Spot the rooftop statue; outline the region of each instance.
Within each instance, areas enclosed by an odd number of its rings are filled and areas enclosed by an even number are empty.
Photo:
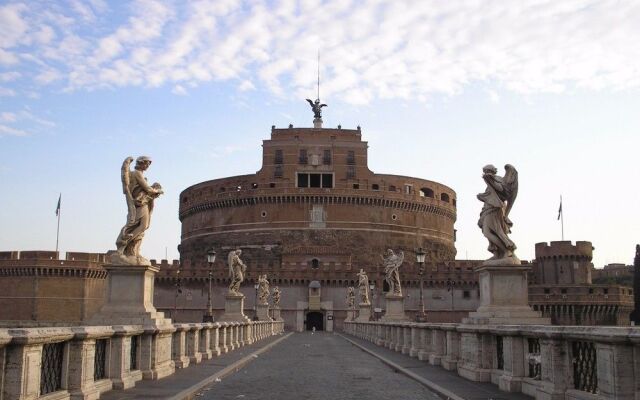
[[[280,300],[281,292],[279,288],[280,287],[275,286],[273,289],[272,295],[273,301],[273,306],[275,307],[279,307],[280,303]]]
[[[347,292],[347,308],[350,309],[354,309],[355,299],[355,291],[354,287],[348,287]]]
[[[241,283],[244,281],[244,275],[246,271],[246,266],[240,258],[242,251],[240,249],[232,250],[228,255],[229,277],[231,278],[231,282],[229,288],[229,295],[241,295],[240,291],[239,291]]]
[[[258,294],[259,304],[262,305],[268,305],[269,291],[269,282],[266,274],[262,275],[259,275],[258,282]]]
[[[145,232],[149,227],[155,199],[164,193],[160,183],[148,184],[144,174],[152,162],[150,158],[145,156],[141,156],[136,159],[135,169],[131,172],[130,165],[133,161],[133,157],[127,157],[124,161],[121,168],[121,179],[128,210],[126,224],[121,230],[116,242],[117,250],[111,257],[111,264],[142,265],[150,265],[149,261],[140,255],[140,248]]]
[[[318,119],[318,120],[322,118],[321,111],[322,113],[322,107],[327,107],[327,105],[325,104],[321,104],[319,99],[316,99],[314,103],[311,99],[306,99],[306,100],[310,105],[314,114],[314,119]]]
[[[399,275],[399,268],[403,261],[404,257],[404,253],[400,250],[396,255],[392,249],[388,249],[384,258],[383,256],[383,263],[385,270],[385,280],[389,286],[389,290],[388,295],[392,295],[401,296],[402,294]]]
[[[498,176],[496,167],[492,165],[483,166],[483,179],[487,185],[485,192],[477,195],[478,199],[484,203],[478,224],[489,243],[488,250],[494,255],[488,260],[483,265],[519,265],[520,261],[515,255],[516,245],[508,236],[513,225],[509,215],[518,192],[518,172],[512,165],[506,164],[504,177]]]
[[[370,304],[369,295],[369,280],[367,274],[362,268],[358,274],[357,273],[358,279],[359,290],[360,298],[360,304]]]

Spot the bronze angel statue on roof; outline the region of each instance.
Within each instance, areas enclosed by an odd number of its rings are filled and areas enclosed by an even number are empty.
[[[319,99],[316,99],[314,103],[311,99],[306,99],[306,100],[310,105],[314,114],[314,119],[321,119],[322,117],[321,113],[322,111],[322,107],[327,107],[327,105],[325,104],[321,104]]]
[[[512,165],[506,164],[504,177],[498,176],[496,167],[492,165],[486,165],[483,169],[483,179],[487,185],[485,192],[477,195],[478,199],[484,203],[478,224],[489,243],[488,250],[494,255],[484,265],[519,265],[520,261],[515,255],[516,245],[508,236],[513,225],[509,215],[518,192],[518,172]]]

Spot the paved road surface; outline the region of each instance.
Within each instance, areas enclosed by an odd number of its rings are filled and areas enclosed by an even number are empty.
[[[220,382],[206,388],[196,399],[228,399],[251,400],[257,399],[292,400],[329,400],[356,399],[360,400],[377,399],[392,400],[416,399],[435,400],[440,398],[420,384],[401,374],[397,373],[374,357],[362,351],[338,336],[328,333],[296,333],[239,371]]]

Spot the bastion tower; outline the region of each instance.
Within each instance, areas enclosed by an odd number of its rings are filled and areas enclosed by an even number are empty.
[[[273,126],[270,139],[263,141],[262,168],[256,173],[201,182],[186,189],[180,195],[179,217],[182,224],[180,251],[182,268],[208,268],[204,256],[210,247],[225,255],[231,249],[242,248],[242,257],[249,269],[267,272],[278,278],[293,274],[301,278],[316,279],[323,272],[331,272],[332,276],[353,278],[353,272],[362,268],[372,273],[381,265],[381,256],[388,247],[405,251],[407,260],[415,260],[415,250],[420,247],[426,250],[429,261],[455,260],[454,227],[456,216],[456,192],[443,184],[420,178],[373,173],[368,167],[367,142],[362,140],[361,129],[293,128],[278,129]],[[219,257],[220,266],[216,270],[225,272],[224,257]],[[409,271],[414,262],[409,262],[402,270]]]

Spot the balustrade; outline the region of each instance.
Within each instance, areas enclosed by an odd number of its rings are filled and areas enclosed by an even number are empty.
[[[98,399],[102,393],[114,389],[128,389],[141,379],[155,380],[173,373],[174,367],[183,368],[220,355],[220,354],[283,332],[284,321],[262,321],[258,322],[174,324],[161,327],[123,326],[97,326],[46,328],[0,329],[0,400],[20,400],[44,398],[60,400],[73,399]],[[170,345],[160,346],[157,338],[164,335],[171,335]]]
[[[525,325],[510,325],[496,326],[459,324],[367,322],[344,321],[344,332],[382,346],[416,357],[433,365],[440,365],[446,369],[456,371],[460,376],[475,381],[493,382],[503,391],[524,393],[539,399],[569,398],[574,399],[636,399],[636,382],[640,382],[640,329],[625,327],[593,327]]]

